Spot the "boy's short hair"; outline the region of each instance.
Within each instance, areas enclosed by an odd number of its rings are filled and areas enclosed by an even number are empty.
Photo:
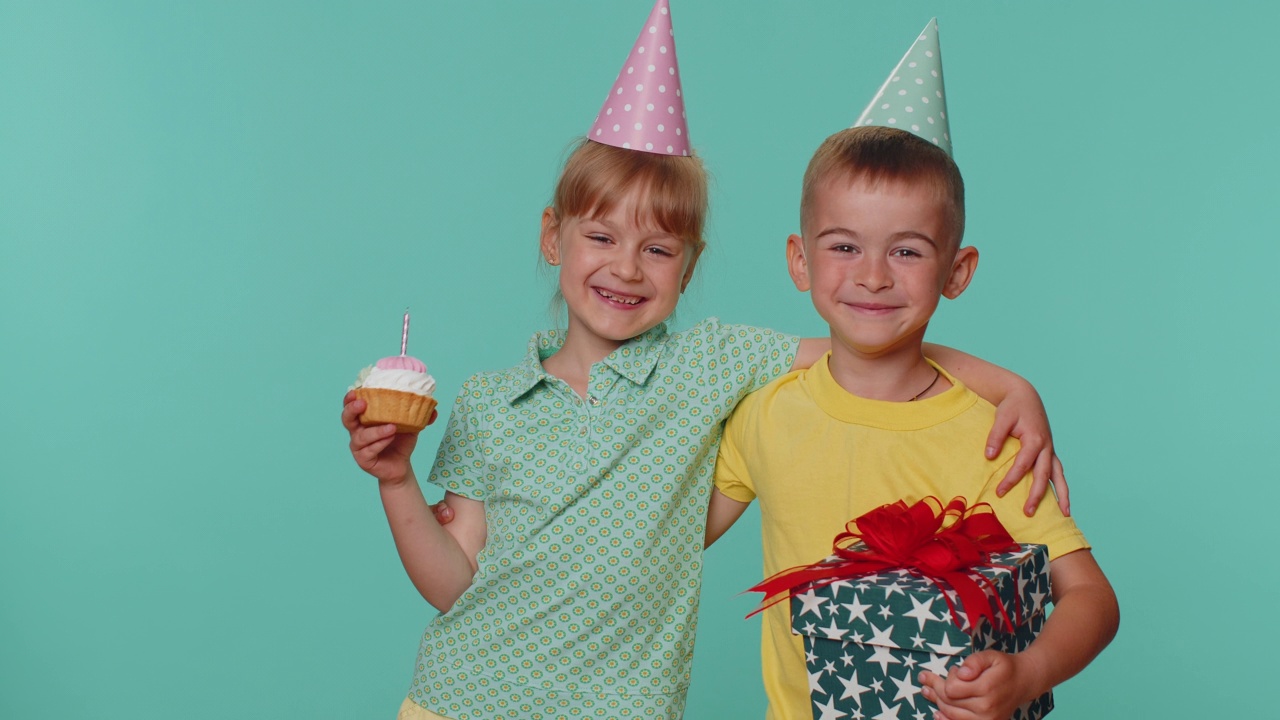
[[[584,139],[574,148],[566,162],[555,189],[551,205],[560,220],[573,216],[597,218],[610,212],[633,187],[640,187],[644,192],[643,201],[637,207],[636,224],[649,223],[679,238],[698,252],[704,247],[703,230],[708,210],[708,177],[701,160],[694,156],[671,156],[620,148]]]
[[[844,179],[851,183],[859,179],[873,185],[885,182],[930,183],[939,194],[939,199],[950,206],[952,243],[951,251],[960,247],[965,225],[964,186],[959,168],[947,153],[931,143],[908,132],[894,128],[874,126],[863,126],[846,129],[827,138],[815,152],[804,174],[801,203],[801,226],[803,231],[808,220],[816,189],[824,183],[836,179]]]

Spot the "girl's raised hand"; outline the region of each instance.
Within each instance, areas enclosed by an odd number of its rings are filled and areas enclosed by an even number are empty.
[[[418,438],[418,433],[397,433],[395,425],[362,426],[358,418],[366,409],[366,402],[356,398],[354,392],[350,391],[345,396],[341,419],[350,436],[349,448],[358,466],[382,482],[391,483],[402,483],[410,473],[410,458]],[[435,420],[435,410],[430,420]]]

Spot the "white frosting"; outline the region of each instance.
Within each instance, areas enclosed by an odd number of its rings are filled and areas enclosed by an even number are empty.
[[[434,378],[430,374],[400,369],[388,370],[370,366],[363,369],[359,374],[351,390],[359,387],[388,389],[411,393],[424,396],[432,396],[436,385]]]

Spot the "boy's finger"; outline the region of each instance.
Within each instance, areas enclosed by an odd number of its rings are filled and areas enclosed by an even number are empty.
[[[1052,465],[1051,480],[1057,497],[1059,506],[1065,516],[1070,516],[1070,510],[1069,489],[1065,478],[1065,474],[1063,466],[1059,458],[1055,455],[1052,461]]]

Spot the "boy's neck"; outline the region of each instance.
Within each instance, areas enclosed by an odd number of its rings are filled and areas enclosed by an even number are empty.
[[[880,401],[903,402],[931,397],[947,390],[951,385],[939,371],[925,359],[922,347],[922,339],[873,354],[861,352],[844,344],[833,336],[830,369],[833,377],[840,386],[856,397]]]

